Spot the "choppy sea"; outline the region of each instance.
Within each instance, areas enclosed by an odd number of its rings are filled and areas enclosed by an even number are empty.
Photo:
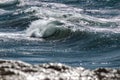
[[[81,66],[83,67],[92,69],[100,67],[116,68],[120,68],[120,0],[0,0],[0,59],[15,60],[21,60],[32,64],[49,63],[61,63],[72,66]]]

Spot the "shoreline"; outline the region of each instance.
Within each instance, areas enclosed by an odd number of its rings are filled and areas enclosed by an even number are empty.
[[[0,80],[120,80],[120,69],[104,68],[98,68],[93,70],[82,68],[84,67],[73,67],[69,66],[59,63],[54,63],[42,64],[34,65],[26,63],[21,61],[7,60],[0,60]]]

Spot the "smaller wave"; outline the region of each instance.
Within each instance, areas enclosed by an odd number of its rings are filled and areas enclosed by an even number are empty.
[[[0,16],[1,16],[7,13],[10,13],[12,11],[3,10],[5,9],[0,9]]]
[[[19,2],[19,0],[0,0],[0,7],[7,7],[12,5],[20,3]]]
[[[65,25],[65,23],[61,21],[53,19],[48,19],[50,20],[37,20],[31,23],[30,27],[26,30],[26,35],[30,37],[42,38],[47,39],[47,38],[50,39],[59,39],[68,37],[71,33],[72,31],[68,28],[64,27]]]

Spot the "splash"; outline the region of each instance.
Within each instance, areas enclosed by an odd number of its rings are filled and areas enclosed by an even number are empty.
[[[68,36],[69,36],[70,32],[71,31],[67,28],[65,28],[65,23],[61,21],[54,19],[50,19],[46,20],[37,20],[31,23],[30,27],[28,28],[26,32],[27,34],[27,36],[41,38],[56,38],[56,39],[60,38],[64,38]]]

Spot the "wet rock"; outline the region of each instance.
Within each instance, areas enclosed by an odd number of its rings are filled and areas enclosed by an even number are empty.
[[[120,69],[101,68],[95,69],[96,70],[91,70],[80,67],[72,67],[58,63],[53,63],[37,65],[33,65],[19,61],[5,60],[0,60],[0,80],[120,80]]]

